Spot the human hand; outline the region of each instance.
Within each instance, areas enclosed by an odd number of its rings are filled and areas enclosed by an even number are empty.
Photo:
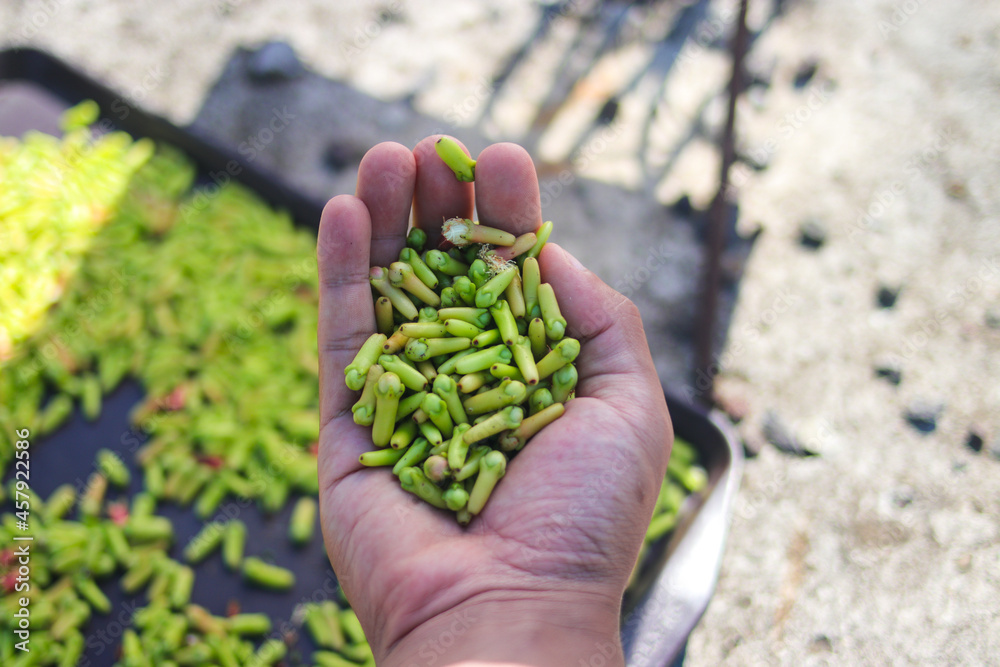
[[[434,152],[434,138],[426,138],[412,152],[399,144],[383,143],[371,149],[361,162],[356,196],[333,197],[324,210],[318,237],[320,288],[319,328],[321,423],[319,462],[321,521],[326,547],[335,571],[364,628],[380,667],[397,665],[488,664],[576,665],[601,653],[607,665],[623,664],[619,635],[620,602],[658,494],[673,439],[670,420],[636,307],[555,244],[547,244],[539,258],[543,280],[553,285],[571,336],[581,340],[576,395],[561,418],[546,427],[513,459],[482,513],[467,527],[401,489],[398,480],[385,470],[361,467],[357,456],[372,449],[370,430],[353,423],[351,408],[357,395],[345,386],[343,370],[376,326],[367,270],[395,261],[404,243],[412,203],[416,224],[428,233],[430,247],[436,247],[443,218],[472,216],[474,202],[481,223],[519,234],[537,229],[542,220],[537,176],[528,153],[513,144],[491,145],[478,156],[475,184],[460,183]]]

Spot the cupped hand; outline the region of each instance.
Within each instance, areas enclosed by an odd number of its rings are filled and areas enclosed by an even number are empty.
[[[413,209],[414,223],[429,233],[429,247],[436,246],[443,218],[472,217],[474,204],[480,222],[518,234],[536,230],[542,222],[537,176],[526,151],[512,144],[491,145],[478,156],[475,184],[460,183],[435,154],[432,137],[421,141],[412,152],[399,144],[383,143],[371,149],[361,162],[356,196],[336,196],[325,206],[319,231],[321,432],[319,456],[321,519],[325,543],[335,571],[364,628],[379,665],[507,664],[574,665],[602,654],[606,664],[622,664],[618,630],[620,603],[663,477],[673,436],[670,420],[636,307],[555,244],[547,244],[539,258],[543,282],[552,283],[571,336],[580,339],[577,392],[562,417],[545,428],[512,460],[482,513],[462,528],[451,514],[434,508],[403,490],[388,469],[361,467],[357,456],[372,449],[370,429],[353,423],[351,408],[358,395],[344,386],[344,368],[375,328],[368,268],[397,260]]]

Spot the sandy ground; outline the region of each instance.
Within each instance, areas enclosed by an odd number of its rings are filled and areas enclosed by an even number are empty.
[[[762,30],[749,57],[755,83],[740,102],[740,162],[735,169],[741,233],[760,232],[744,270],[725,346],[719,351],[719,400],[737,417],[748,448],[760,454],[748,462],[716,595],[691,640],[686,664],[996,664],[1000,649],[1000,190],[1000,74],[1000,5],[984,0],[787,1],[774,19],[774,2],[751,2],[751,27]],[[184,125],[193,119],[234,48],[276,38],[288,40],[311,70],[384,100],[409,99],[418,111],[489,137],[525,142],[543,165],[574,164],[574,175],[599,179],[667,205],[684,195],[698,208],[712,196],[718,157],[711,140],[720,122],[727,60],[713,38],[732,27],[732,1],[686,4],[707,7],[707,18],[666,73],[656,50],[681,8],[666,2],[622,15],[626,38],[602,51],[575,12],[587,3],[570,3],[498,92],[492,78],[536,29],[541,10],[526,0],[277,3],[260,0],[175,1],[8,0],[0,5],[3,43],[44,47],[105,81],[131,100]],[[608,95],[621,92],[615,141],[573,164],[573,151]],[[537,115],[559,70],[590,59],[592,65],[539,126]],[[784,453],[767,440],[812,451],[810,458]],[[617,265],[601,273],[610,280],[628,269]],[[804,224],[816,247],[801,243]],[[665,267],[656,282],[672,285]]]

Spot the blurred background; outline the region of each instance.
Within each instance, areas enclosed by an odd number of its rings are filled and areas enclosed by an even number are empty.
[[[670,392],[690,402],[717,405],[735,423],[748,458],[714,598],[690,641],[685,664],[989,664],[1000,654],[1000,271],[1000,83],[1000,6],[990,2],[752,0],[748,3],[746,53],[738,84],[733,162],[718,210],[718,300],[705,329],[703,278],[712,249],[709,212],[718,193],[740,3],[724,0],[581,2],[391,0],[354,3],[247,1],[6,0],[0,7],[0,48],[31,47],[49,51],[120,93],[125,103],[157,113],[271,172],[317,202],[354,189],[358,160],[371,145],[386,139],[411,145],[428,134],[447,132],[462,139],[474,155],[492,141],[515,141],[531,151],[542,182],[543,215],[557,224],[553,238],[639,305],[661,380]]]

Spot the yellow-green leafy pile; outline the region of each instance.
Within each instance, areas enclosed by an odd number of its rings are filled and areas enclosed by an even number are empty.
[[[22,141],[0,137],[0,255],[0,365],[39,327],[49,307],[58,301],[94,240],[111,217],[132,176],[149,159],[153,143],[146,141],[134,142],[124,133],[112,133],[93,141],[86,125],[96,119],[96,104],[82,105],[65,116],[63,123],[66,134],[62,140],[37,132],[28,133]]]
[[[155,496],[185,503],[196,502],[203,518],[229,495],[257,498],[269,511],[281,508],[291,489],[316,493],[316,461],[311,447],[318,437],[316,328],[317,298],[313,235],[294,228],[288,215],[273,211],[242,186],[223,187],[211,197],[191,193],[195,167],[177,152],[162,148],[134,175],[108,223],[91,239],[87,256],[32,336],[15,346],[3,364],[0,460],[5,466],[12,456],[12,430],[24,427],[41,436],[58,428],[78,403],[90,420],[100,415],[102,397],[129,375],[140,380],[149,398],[133,413],[134,428],[120,439],[125,453],[137,456],[144,468],[146,485]],[[6,229],[27,224],[13,210],[2,221]],[[52,211],[73,210],[70,204],[51,204]],[[52,191],[54,197],[73,198],[73,191]],[[11,329],[13,322],[3,310],[0,323]]]

